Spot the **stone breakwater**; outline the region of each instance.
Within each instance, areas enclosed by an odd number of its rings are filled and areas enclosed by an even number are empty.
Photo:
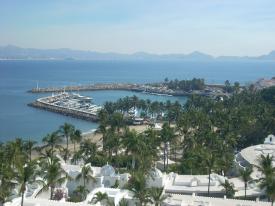
[[[92,84],[76,86],[55,87],[38,88],[34,88],[27,92],[36,93],[41,93],[56,92],[71,91],[89,91],[108,90],[130,90],[128,91],[135,90],[140,90],[142,87],[142,85],[136,84],[118,83],[112,83],[108,84]]]
[[[80,119],[93,122],[97,122],[98,120],[98,119],[97,115],[87,113],[79,111],[75,111],[71,109],[67,108],[56,107],[56,106],[51,105],[43,103],[36,101],[31,103],[30,103],[27,105],[36,108],[42,109],[44,110],[53,112],[61,114],[67,116],[69,116]]]
[[[153,84],[140,84],[120,83],[111,83],[107,84],[95,84],[76,86],[54,87],[38,88],[34,88],[27,92],[36,93],[45,93],[56,92],[56,93],[60,92],[69,91],[89,91],[112,90],[122,90],[126,91],[143,92],[150,93],[156,95],[162,95],[183,96],[187,96],[195,94],[209,96],[214,96],[225,95],[222,90],[223,86],[219,85],[206,85],[205,89],[203,90],[196,90],[188,92],[179,90],[173,90],[169,89],[165,86],[160,85],[156,86]]]

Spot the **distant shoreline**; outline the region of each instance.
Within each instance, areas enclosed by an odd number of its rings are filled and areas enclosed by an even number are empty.
[[[151,59],[143,58],[145,59],[140,58],[122,59],[124,58],[119,59],[113,58],[107,59],[101,58],[103,59],[87,59],[75,58],[71,59],[61,58],[38,58],[28,59],[28,58],[2,59],[0,57],[0,62],[3,61],[50,61],[97,61],[126,61],[124,62],[133,61],[146,61],[151,62],[149,61],[155,62],[153,61],[166,62],[172,61],[179,62],[275,62],[275,59],[256,59],[258,58],[245,59],[239,58],[241,59],[221,59],[217,58],[211,59],[160,59],[162,58],[156,59]]]
[[[0,59],[60,59],[75,60],[79,59],[94,60],[182,60],[205,61],[228,60],[240,61],[238,60],[271,60],[275,61],[275,51],[271,51],[265,54],[260,54],[257,56],[244,56],[224,55],[216,56],[202,52],[198,51],[194,51],[190,53],[160,53],[162,54],[154,53],[149,53],[145,51],[135,52],[131,53],[109,52],[102,52],[86,50],[79,50],[66,48],[54,49],[25,48],[12,45],[8,45],[6,46],[0,46]]]

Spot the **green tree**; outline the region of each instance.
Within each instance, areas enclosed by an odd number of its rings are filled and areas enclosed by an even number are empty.
[[[115,113],[111,115],[110,120],[110,125],[112,129],[117,130],[118,134],[119,133],[121,128],[124,126],[125,126],[124,117],[123,119],[123,114],[118,112],[115,112]]]
[[[74,192],[76,194],[79,196],[80,196],[80,200],[78,201],[84,201],[86,197],[89,192],[89,191],[85,186],[81,185],[79,185]],[[76,196],[75,198],[77,199]]]
[[[127,200],[123,198],[122,198],[119,203],[119,206],[128,206],[129,205]]]
[[[209,151],[205,151],[201,154],[204,156],[204,163],[207,169],[208,177],[208,196],[210,196],[210,186],[211,176],[212,170],[216,167],[217,159],[216,154],[215,156],[214,151],[211,151],[207,150]]]
[[[78,181],[82,180],[83,184],[83,188],[85,188],[81,191],[85,192],[85,193],[82,193],[82,199],[85,199],[86,197],[86,183],[89,183],[91,181],[95,182],[96,180],[94,176],[93,178],[93,172],[90,166],[91,165],[84,165],[81,169],[81,173],[80,173],[76,176],[76,180]]]
[[[2,203],[2,205],[7,201],[8,201],[12,193],[12,189],[13,189],[15,184],[13,183],[14,177],[15,176],[14,171],[9,165],[5,164],[0,169],[0,183],[1,181],[0,188],[0,206]]]
[[[35,181],[35,170],[36,166],[35,162],[29,162],[24,165],[19,167],[18,169],[17,178],[16,178],[20,186],[19,187],[19,192],[21,195],[21,206],[23,206],[24,201],[24,197],[26,189],[27,182],[28,183],[30,183]]]
[[[35,146],[37,143],[38,142],[29,139],[29,140],[25,142],[25,147],[28,153],[29,159],[30,162],[32,159],[32,152],[35,148]]]
[[[74,126],[68,123],[64,123],[64,125],[61,125],[59,129],[60,134],[65,138],[66,142],[66,151],[64,159],[66,163],[66,161],[67,161],[69,157],[68,158],[69,152],[69,140],[74,134],[75,130]]]
[[[95,204],[99,202],[104,205],[107,205],[108,203],[109,198],[108,197],[107,193],[97,192],[93,198],[92,199],[92,203]]]
[[[85,139],[85,140],[81,142],[79,151],[78,152],[83,159],[85,163],[86,163],[91,160],[93,160],[96,155],[98,146],[89,139]]]
[[[264,189],[266,193],[267,196],[271,202],[271,205],[273,206],[275,198],[275,169],[272,164],[273,156],[272,156],[268,154],[267,156],[261,155],[259,159],[258,160],[258,165],[256,166],[258,170],[262,173],[262,177],[258,180],[260,180],[260,184],[259,185],[260,189]]]
[[[226,181],[222,184],[221,184],[224,188],[225,194],[227,198],[233,198],[235,194],[234,184],[229,182],[228,180],[224,180]]]
[[[168,150],[168,142],[172,140],[175,137],[173,128],[170,127],[168,123],[164,123],[162,127],[161,134],[160,133],[162,144],[163,142],[163,155],[164,171],[166,171],[168,164],[168,155],[169,157]]]
[[[60,161],[57,157],[53,157],[55,158],[50,158],[44,159],[40,164],[41,170],[40,174],[43,180],[40,180],[37,182],[42,184],[42,188],[39,192],[38,194],[39,194],[43,191],[46,191],[50,189],[50,199],[52,200],[53,198],[54,190],[56,187],[56,186],[60,185],[66,181],[66,179],[70,179],[70,178],[66,172],[61,166]]]
[[[259,187],[262,189],[264,189],[267,196],[271,202],[271,204],[272,206],[274,205],[275,197],[275,180],[274,176],[272,177],[267,177],[261,180]]]
[[[70,139],[71,141],[74,145],[74,154],[76,151],[76,143],[78,143],[79,144],[82,140],[82,136],[81,131],[77,129],[77,130],[74,131],[72,135],[71,137],[70,135]]]
[[[135,169],[136,165],[136,161],[141,153],[142,153],[145,146],[144,142],[142,142],[140,137],[135,130],[129,130],[128,127],[125,131],[125,132],[122,139],[122,143],[126,149],[126,153],[130,153],[132,158],[132,164],[131,164],[132,169]]]
[[[149,201],[149,192],[147,187],[146,186],[146,181],[144,173],[142,172],[136,171],[138,172],[133,173],[129,181],[128,182],[127,189],[129,189],[132,193],[133,191],[133,195],[138,201],[139,199],[139,205],[141,206],[146,205]]]
[[[162,188],[157,187],[153,187],[149,189],[149,195],[151,204],[152,203],[156,206],[160,206],[164,200],[166,200],[168,197],[169,196],[164,194],[164,190],[163,186]]]
[[[54,154],[56,150],[57,149],[58,149],[62,148],[61,143],[62,140],[60,136],[59,136],[57,131],[53,132],[49,134],[42,139],[42,141],[45,145],[43,147],[46,151],[48,147],[51,150],[47,150],[50,151],[50,158],[52,159],[54,158]],[[41,153],[41,150],[40,151]]]
[[[6,156],[10,161],[12,167],[15,168],[21,165],[24,160],[27,159],[27,155],[24,149],[24,143],[21,138],[17,138],[13,141],[7,142],[6,147],[7,156]]]
[[[256,168],[261,172],[264,177],[270,177],[270,176],[274,175],[275,171],[275,166],[274,168],[272,164],[273,158],[273,156],[268,154],[267,156],[261,155],[258,160],[258,165],[256,165]]]
[[[251,175],[253,171],[252,167],[247,167],[242,170],[240,170],[241,179],[243,180],[245,188],[245,198],[246,200],[246,196],[248,181],[252,180],[251,179]]]

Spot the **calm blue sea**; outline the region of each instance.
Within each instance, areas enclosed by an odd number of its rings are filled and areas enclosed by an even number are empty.
[[[205,62],[171,61],[68,61],[0,61],[0,141],[4,141],[18,137],[27,138],[31,138],[39,140],[48,133],[56,129],[65,122],[71,123],[84,132],[96,128],[97,124],[67,117],[57,114],[28,107],[27,103],[33,101],[37,98],[49,94],[32,94],[25,92],[35,86],[38,80],[40,87],[53,86],[76,85],[93,83],[122,82],[133,82],[138,83],[162,81],[166,76],[170,79],[189,79],[194,77],[201,78],[205,78],[208,83],[222,83],[226,80],[235,81],[240,81],[243,85],[261,78],[270,78],[275,76],[275,62],[252,61],[248,62],[223,62],[219,61]],[[183,103],[186,101],[186,97],[171,97],[157,96],[121,91],[102,91],[98,92],[83,92],[82,94],[93,97],[96,104],[102,104],[106,101],[113,100],[126,96],[136,95],[142,98],[154,100],[165,101],[169,99],[173,101],[177,100]]]

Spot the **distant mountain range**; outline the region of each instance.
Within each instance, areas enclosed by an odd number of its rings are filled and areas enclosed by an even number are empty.
[[[111,53],[105,53],[90,51],[86,51],[67,49],[44,49],[22,48],[11,45],[0,47],[0,59],[36,59],[47,60],[51,59],[70,60],[194,60],[198,61],[225,60],[231,61],[242,60],[262,60],[275,61],[275,51],[270,52],[269,54],[256,57],[250,57],[246,56],[242,57],[234,56],[226,56],[214,57],[210,55],[203,53],[197,51],[189,54],[163,54],[161,55],[142,52],[135,53],[131,54]]]

